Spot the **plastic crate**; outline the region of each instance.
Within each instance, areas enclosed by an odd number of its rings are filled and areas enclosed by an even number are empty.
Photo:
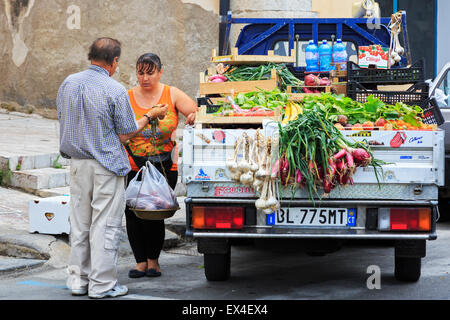
[[[423,111],[423,113],[422,118],[424,123],[429,124],[435,124],[439,126],[445,122],[445,120],[442,114],[437,102],[435,98],[432,98],[428,100],[428,102],[424,105],[419,107],[421,107]]]
[[[372,95],[387,104],[394,105],[398,102],[402,102],[408,105],[415,105],[426,108],[429,100],[429,84],[424,82],[414,84],[405,91],[389,91],[371,90],[359,83],[350,81],[347,84],[347,96],[361,103],[365,103],[368,96]]]
[[[208,97],[201,97],[197,99],[198,106],[206,106],[206,112],[207,114],[211,113],[215,113],[219,110],[221,106],[213,103],[211,99]]]
[[[391,85],[424,82],[425,80],[425,68],[423,58],[407,68],[395,68],[387,69],[365,68],[361,68],[355,63],[351,61],[347,61],[347,73],[348,81],[353,81],[362,84],[380,84]]]

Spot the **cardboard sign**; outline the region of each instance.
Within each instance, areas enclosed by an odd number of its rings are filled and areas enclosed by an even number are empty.
[[[387,69],[388,63],[388,51],[390,50],[379,45],[372,45],[370,46],[360,46],[358,49],[358,57],[359,61],[358,65],[362,68],[369,68],[369,66],[374,65],[379,69]]]

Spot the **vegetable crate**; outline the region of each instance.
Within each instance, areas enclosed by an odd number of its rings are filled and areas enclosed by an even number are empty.
[[[372,95],[387,104],[395,105],[398,101],[408,105],[415,105],[421,107],[424,112],[423,117],[423,122],[427,124],[435,124],[440,125],[444,123],[444,119],[435,99],[429,99],[429,84],[424,82],[417,83],[408,88],[406,91],[391,91],[369,90],[359,83],[349,81],[347,87],[347,96],[359,102],[364,103],[368,96]]]
[[[323,92],[328,93],[330,93],[332,90],[332,86],[303,86],[299,87],[291,86],[287,86],[286,92],[289,93],[298,93],[297,90],[299,89],[301,90],[302,88],[315,89],[319,89],[317,88],[323,89]],[[312,95],[310,94],[316,95],[320,95],[320,93],[308,93],[308,95]]]
[[[398,101],[409,105],[416,105],[421,107],[426,105],[428,101],[429,89],[429,85],[424,82],[415,84],[410,87],[405,91],[390,91],[372,90],[368,89],[360,83],[352,81],[348,81],[347,88],[347,96],[361,103],[365,103],[368,96],[372,95],[387,104],[395,105]]]
[[[200,106],[197,114],[196,121],[196,128],[201,128],[207,125],[211,125],[215,127],[219,126],[251,124],[252,125],[262,125],[264,120],[280,122],[281,120],[281,111],[278,107],[274,111],[274,116],[246,116],[244,115],[240,116],[226,116],[216,115],[210,112],[208,112],[208,108],[213,108],[216,106]]]
[[[285,56],[275,55],[273,50],[268,50],[268,55],[238,55],[238,48],[231,48],[231,55],[217,56],[215,48],[212,51],[212,55],[211,60],[210,58],[211,63],[221,63],[235,65],[243,64],[250,65],[255,65],[272,62],[275,63],[295,63],[296,60],[295,55],[295,49],[291,50],[290,56]]]
[[[424,62],[422,58],[408,68],[396,68],[386,69],[366,68],[362,68],[352,61],[347,61],[347,73],[348,81],[352,81],[364,84],[392,84],[390,85],[413,83],[425,82]]]
[[[424,123],[429,124],[437,124],[438,126],[442,125],[445,121],[437,102],[435,98],[431,98],[428,103],[421,107],[423,111],[423,114],[422,118]]]
[[[259,89],[266,90],[270,91],[278,87],[280,82],[278,75],[275,69],[271,69],[271,78],[268,80],[244,81],[233,81],[219,82],[215,83],[207,82],[204,73],[200,73],[200,83],[199,87],[200,95],[211,95],[215,94],[232,95],[243,92],[248,92],[255,91]]]

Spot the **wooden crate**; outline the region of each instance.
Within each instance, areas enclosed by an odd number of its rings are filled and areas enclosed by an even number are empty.
[[[243,65],[241,64],[250,65],[257,65],[271,62],[276,63],[296,63],[295,54],[295,49],[291,50],[290,56],[285,56],[275,55],[273,50],[268,50],[268,55],[238,55],[238,48],[231,48],[231,55],[217,56],[216,49],[212,49],[212,55],[210,61],[213,63],[220,63],[236,65]]]
[[[338,82],[336,83],[332,83],[332,92],[336,94],[342,94],[346,95],[347,87],[347,83],[345,82]]]
[[[197,128],[202,128],[202,125],[211,125],[209,124],[215,125],[222,124],[226,125],[235,124],[262,124],[264,119],[269,119],[275,121],[281,121],[281,113],[280,109],[275,109],[275,115],[271,117],[253,116],[219,116],[206,113],[206,106],[200,106],[199,110],[196,117],[196,124],[195,122]]]
[[[230,81],[214,83],[210,82],[206,82],[206,77],[204,73],[200,73],[200,83],[199,87],[200,95],[222,94],[223,95],[234,95],[242,92],[246,93],[247,92],[257,91],[258,88],[264,90],[271,91],[278,87],[280,82],[278,75],[275,69],[271,69],[271,79],[266,80],[246,81]]]
[[[327,93],[331,92],[332,88],[332,86],[314,86],[316,87],[310,86],[303,86],[300,88],[310,88],[312,89],[323,88],[326,90],[323,92]],[[292,88],[295,88],[295,86],[287,86],[286,91],[288,93],[292,93]],[[312,93],[306,93],[307,95],[311,95]],[[319,93],[313,93],[315,94],[321,94]]]
[[[289,97],[288,100],[291,101],[302,101],[304,97],[309,96],[320,95],[320,93],[288,93]]]

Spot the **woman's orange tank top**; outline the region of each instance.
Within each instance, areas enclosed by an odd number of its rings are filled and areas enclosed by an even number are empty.
[[[152,156],[167,152],[172,152],[175,144],[175,136],[178,123],[178,113],[172,101],[170,93],[170,86],[164,85],[163,93],[157,104],[168,104],[168,112],[163,120],[159,120],[159,125],[156,134],[156,145],[153,137],[153,133],[150,125],[147,125],[141,132],[131,139],[130,138],[129,146],[133,154],[137,156]],[[138,120],[149,111],[149,109],[141,108],[137,103],[132,89],[128,90],[131,105],[135,114],[136,120]],[[173,159],[173,165],[171,169],[172,171],[176,171],[178,169],[177,164],[178,156],[176,149]],[[129,157],[131,166],[133,171],[137,171],[139,170],[130,156]]]

